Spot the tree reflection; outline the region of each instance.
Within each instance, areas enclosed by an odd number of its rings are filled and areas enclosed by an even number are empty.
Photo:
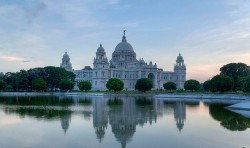
[[[108,99],[107,104],[108,106],[113,107],[111,106],[115,107],[113,106],[119,106],[123,105],[123,100],[118,98],[119,97],[116,97]]]
[[[225,109],[224,110],[225,105],[211,104],[209,106],[209,112],[213,119],[220,121],[221,126],[222,126],[231,131],[243,131],[250,127],[250,119],[246,118],[243,116]]]

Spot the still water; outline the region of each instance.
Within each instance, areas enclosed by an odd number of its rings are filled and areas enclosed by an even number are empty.
[[[141,96],[88,96],[55,96],[51,97],[0,97],[0,148],[27,148],[31,147],[40,148],[120,148],[167,148],[223,148],[246,148],[250,147],[250,119],[236,113],[224,109],[224,107],[238,101],[204,100],[196,100],[164,99]]]

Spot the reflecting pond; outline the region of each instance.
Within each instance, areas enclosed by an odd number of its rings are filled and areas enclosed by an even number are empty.
[[[53,148],[57,147],[64,148],[72,147],[91,148],[111,148],[109,147],[118,148],[120,147],[125,148],[150,148],[154,147],[159,148],[163,147],[188,148],[222,148],[220,147],[235,148],[250,147],[250,129],[250,119],[234,112],[229,111],[223,108],[230,104],[238,102],[237,100],[233,101],[210,99],[212,100],[180,99],[163,99],[144,96],[120,96],[109,95],[105,96],[64,96],[38,97],[0,97],[0,147],[7,148],[33,147],[40,148]]]

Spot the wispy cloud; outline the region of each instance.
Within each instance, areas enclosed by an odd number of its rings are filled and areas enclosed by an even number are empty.
[[[32,58],[28,58],[15,56],[11,55],[0,55],[0,60],[6,61],[9,62],[24,63],[31,62],[32,60]]]

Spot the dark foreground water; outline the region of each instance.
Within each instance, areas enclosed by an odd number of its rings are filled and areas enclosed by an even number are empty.
[[[176,99],[165,100],[139,96],[133,97],[98,96],[94,97],[74,96],[68,97],[0,97],[0,148],[25,148],[29,147],[42,148],[115,148],[123,147],[132,148],[202,148],[246,148],[250,147],[250,119],[230,111],[223,109],[229,104],[237,101],[223,103],[219,100],[189,100],[183,101]]]

